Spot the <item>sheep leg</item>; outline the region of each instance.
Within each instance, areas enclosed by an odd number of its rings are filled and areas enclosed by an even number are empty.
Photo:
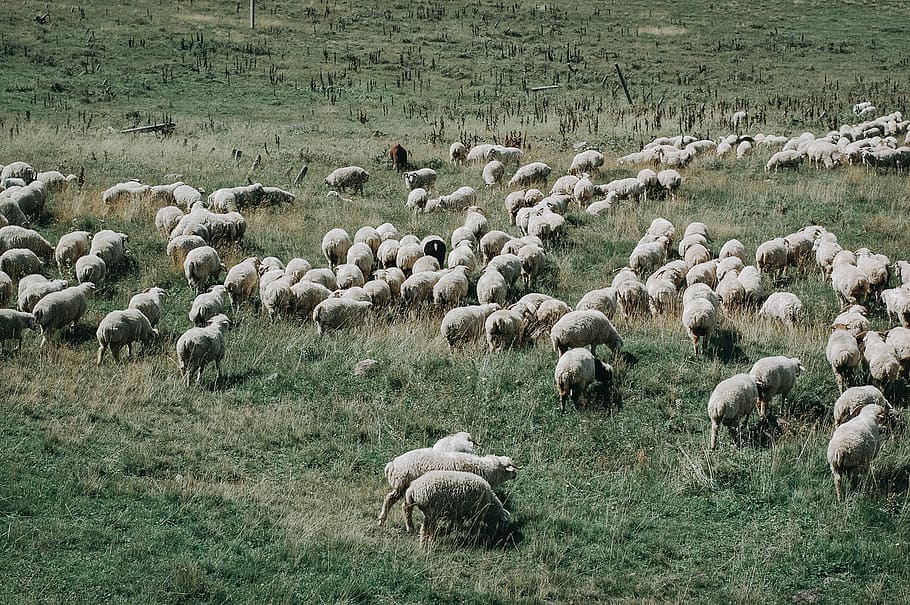
[[[132,353],[132,343],[130,343],[127,345],[128,355],[128,359],[130,359],[131,360],[133,356]]]
[[[568,394],[569,393],[560,391],[560,408],[562,413],[564,414],[566,410],[566,399],[568,398]]]
[[[402,496],[401,490],[396,488],[388,493],[385,498],[378,518],[378,524],[381,526],[384,522],[390,509]]]
[[[711,427],[709,448],[712,450],[716,449],[717,437],[719,426],[718,422],[712,418]]]
[[[120,363],[120,351],[121,349],[119,345],[116,346],[112,345],[111,347],[111,351],[112,355],[114,358],[115,362]]]
[[[420,529],[419,540],[421,547],[426,546],[428,542],[434,539],[435,535],[435,531],[436,517],[432,512],[428,514],[425,514],[424,521]]]
[[[693,344],[693,351],[695,356],[698,356],[698,340],[699,340],[697,335],[692,335],[691,339]]]
[[[839,502],[843,500],[843,477],[841,473],[840,473],[832,467],[832,472],[837,501]]]
[[[97,354],[97,360],[96,365],[100,366],[103,360],[104,354],[106,347],[103,343],[99,347]]]
[[[413,523],[412,516],[414,504],[410,504],[406,502],[403,505],[404,510],[405,526],[407,531],[409,532],[413,531]]]

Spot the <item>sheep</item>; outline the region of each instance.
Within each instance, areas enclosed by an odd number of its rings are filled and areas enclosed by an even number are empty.
[[[29,164],[22,161],[15,161],[2,167],[0,171],[0,181],[11,178],[20,178],[28,184],[32,182],[36,177],[36,170]]]
[[[690,301],[696,298],[702,298],[709,301],[715,308],[720,304],[720,300],[714,291],[708,285],[701,283],[697,283],[687,287],[683,294],[683,306],[688,305]]]
[[[863,470],[869,471],[872,462],[878,453],[881,446],[881,436],[879,430],[879,422],[884,419],[886,412],[882,406],[875,404],[863,406],[858,415],[836,427],[827,448],[827,459],[832,473],[837,501],[844,498],[843,476]]]
[[[126,181],[126,182],[115,184],[102,193],[102,201],[108,206],[139,201],[150,193],[150,187],[136,181]]]
[[[787,394],[792,390],[797,378],[805,369],[798,358],[788,358],[784,356],[772,356],[760,359],[753,364],[750,373],[758,389],[759,399],[759,411],[762,418],[767,417],[767,407],[775,395],[781,394],[781,405],[783,409]]]
[[[453,307],[463,302],[467,297],[469,288],[468,271],[467,267],[459,266],[459,267],[443,273],[433,287],[433,301],[435,305]]]
[[[225,332],[231,324],[230,320],[222,313],[211,318],[206,327],[192,327],[180,336],[176,344],[176,349],[181,377],[186,387],[190,386],[191,377],[195,374],[197,384],[201,383],[201,375],[206,365],[210,362],[214,363],[216,370],[215,384],[221,377],[221,362],[225,354],[224,339]]]
[[[324,335],[331,331],[363,324],[367,314],[372,308],[372,303],[341,298],[328,298],[314,307],[312,317],[317,326],[317,331],[320,336]]]
[[[521,276],[524,283],[527,288],[531,288],[537,279],[544,271],[546,267],[547,261],[546,255],[542,249],[535,245],[526,245],[519,250],[517,256],[520,262],[521,268]]]
[[[485,333],[489,351],[495,353],[507,348],[520,345],[522,336],[525,330],[527,308],[523,305],[516,305],[511,308],[496,310],[487,317],[484,324]]]
[[[409,192],[405,206],[409,210],[416,212],[424,212],[429,198],[429,194],[427,190],[421,187],[417,187]]]
[[[868,248],[861,248],[856,251],[857,267],[865,274],[870,285],[870,290],[878,299],[890,280],[891,272],[890,260],[887,256],[880,254],[873,254]]]
[[[424,211],[428,213],[440,210],[463,210],[473,205],[476,200],[476,193],[473,188],[463,185],[450,194],[431,199],[427,201]]]
[[[441,275],[438,271],[422,271],[424,272],[414,273],[402,283],[400,292],[402,301],[411,307],[416,308],[433,300],[433,296],[434,288]]]
[[[618,305],[626,319],[649,314],[650,295],[645,284],[640,281],[634,273],[629,269],[625,269],[613,279],[612,286],[616,292]],[[630,277],[620,279],[627,270]]]
[[[517,213],[520,209],[532,206],[533,204],[528,202],[526,198],[526,192],[522,190],[518,190],[509,193],[506,197],[504,203],[505,209],[509,216],[509,223],[514,225],[516,221],[516,217]]]
[[[748,304],[758,304],[764,296],[764,290],[761,280],[761,274],[755,266],[746,266],[738,273],[738,278],[744,289],[745,301]]]
[[[222,271],[226,271],[226,267],[221,261],[216,250],[210,246],[202,246],[188,251],[183,265],[184,275],[188,284],[197,295],[217,280]]]
[[[34,252],[28,249],[18,248],[15,248],[4,251],[0,256],[0,270],[9,275],[12,280],[18,281],[20,277],[25,275],[39,273],[43,267],[43,263]]]
[[[437,440],[431,448],[438,451],[457,452],[461,452],[475,454],[479,453],[479,446],[474,440],[470,433],[462,431],[457,433],[451,434]]]
[[[454,308],[447,312],[441,323],[440,330],[441,334],[446,340],[450,348],[454,348],[458,344],[466,341],[477,340],[484,332],[486,318],[492,313],[500,309],[500,305],[496,303],[491,303]]]
[[[167,295],[166,291],[159,287],[151,287],[140,293],[135,295],[130,298],[127,308],[139,310],[146,317],[153,328],[156,327],[160,318],[162,305],[161,301],[161,297]]]
[[[42,335],[41,348],[45,345],[48,339],[56,330],[61,329],[70,324],[75,326],[87,308],[88,300],[94,292],[96,285],[88,281],[77,286],[70,287],[58,292],[51,293],[39,300],[32,312]]]
[[[575,310],[595,309],[601,312],[610,319],[612,319],[617,309],[617,294],[615,289],[611,287],[606,288],[591,290],[584,295],[575,306]]]
[[[157,211],[155,217],[155,224],[156,228],[159,232],[167,234],[171,233],[185,215],[181,209],[175,206],[164,206]]]
[[[881,299],[885,306],[889,321],[893,321],[892,317],[898,321],[904,327],[910,327],[910,290],[903,288],[898,288],[888,289],[881,291]]]
[[[73,174],[66,175],[56,170],[38,172],[35,179],[44,183],[50,193],[60,193],[66,190],[72,185],[78,182],[78,177]]]
[[[552,298],[548,298],[538,303],[520,302],[512,307],[522,306],[527,309],[525,327],[523,338],[531,342],[535,342],[545,336],[548,337],[554,325],[564,316],[572,310],[564,301]],[[521,299],[527,301],[527,296]]]
[[[555,352],[560,355],[570,348],[585,346],[590,346],[592,354],[596,352],[596,345],[605,344],[613,351],[614,355],[619,355],[623,345],[623,340],[607,316],[593,308],[579,311],[572,311],[563,316],[553,327],[550,333],[551,343]]]
[[[521,187],[526,188],[532,184],[537,183],[545,183],[551,172],[551,167],[542,162],[535,162],[519,167],[513,175],[509,182],[509,187]]]
[[[561,194],[568,195],[572,194],[574,190],[574,186],[578,183],[582,176],[569,174],[560,177],[555,181],[550,190],[550,195],[557,195]]]
[[[709,446],[712,450],[716,448],[718,430],[721,424],[727,426],[733,437],[741,436],[741,430],[745,427],[752,412],[758,404],[758,389],[753,377],[746,373],[740,373],[720,382],[714,389],[709,399],[707,409],[711,425]]]
[[[545,207],[532,213],[528,220],[527,231],[527,235],[538,237],[545,245],[551,245],[556,243],[566,235],[566,221],[563,216]]]
[[[629,200],[636,201],[641,199],[644,195],[646,190],[644,184],[635,177],[630,177],[611,181],[605,184],[595,186],[594,194],[601,196],[613,196],[612,199],[619,200]]]
[[[717,282],[716,268],[718,263],[714,260],[705,262],[689,267],[686,276],[686,284],[690,286],[697,283],[703,283],[713,288]]]
[[[310,319],[315,308],[318,304],[327,299],[332,295],[332,291],[323,284],[306,280],[302,280],[290,287],[291,297],[288,307],[288,312],[293,315],[301,319],[306,320]]]
[[[260,278],[259,272],[260,260],[256,257],[249,257],[232,267],[228,271],[223,284],[231,299],[232,307],[236,309],[245,302],[251,299],[259,284]],[[303,277],[309,269],[299,276]],[[293,273],[295,278],[298,273]]]
[[[0,226],[12,225],[29,226],[29,221],[17,202],[0,194]]]
[[[180,181],[170,184],[151,186],[148,191],[148,199],[153,205],[164,206],[169,206],[175,204],[174,191],[177,187],[184,185],[184,183]]]
[[[732,257],[736,257],[745,263],[746,257],[746,253],[745,248],[739,240],[735,239],[731,239],[724,243],[719,252],[718,259],[723,259]]]
[[[368,244],[362,242],[358,242],[351,245],[348,250],[346,256],[346,264],[356,266],[361,272],[363,276],[368,276],[372,271],[374,260],[374,255],[372,250]]]
[[[449,158],[451,163],[457,165],[464,164],[467,158],[468,150],[466,146],[461,141],[456,141],[451,144],[449,150]]]
[[[171,239],[168,243],[166,253],[171,259],[174,266],[182,268],[186,256],[190,250],[206,245],[206,240],[197,235],[181,235]]]
[[[707,247],[701,244],[695,243],[688,247],[683,258],[690,269],[698,265],[711,261],[711,254]],[[716,274],[716,267],[715,269],[715,276]]]
[[[219,314],[225,314],[230,304],[226,298],[228,291],[224,285],[217,285],[211,287],[209,291],[196,296],[192,303],[190,311],[188,313],[188,318],[197,326],[205,326],[211,318]]]
[[[115,361],[120,362],[119,354],[124,345],[128,350],[128,357],[132,357],[132,342],[141,341],[147,348],[158,336],[158,330],[153,328],[146,316],[139,309],[128,309],[109,312],[101,321],[96,331],[96,337],[99,343],[96,365],[101,365],[106,350],[110,349]]]
[[[21,287],[22,282],[20,282],[20,291],[17,300],[17,309],[24,312],[31,312],[39,300],[48,294],[55,292],[60,292],[68,286],[67,280],[61,280],[44,281],[30,285],[23,290]]]
[[[693,235],[686,236],[681,239],[678,245],[678,253],[681,258],[685,258],[686,254],[690,248],[696,245],[700,245],[707,251],[709,244],[707,238],[700,234],[691,234]]]
[[[483,167],[482,176],[484,183],[487,187],[492,187],[498,184],[501,180],[505,171],[505,167],[503,163],[497,160],[492,160]]]
[[[407,526],[412,526],[412,511],[415,506],[425,515],[419,534],[419,542],[422,547],[436,538],[436,525],[440,519],[456,523],[467,521],[475,522],[482,521],[485,525],[496,527],[508,523],[511,517],[493,491],[489,483],[481,477],[472,473],[453,471],[430,471],[411,482],[404,495],[404,512]]]
[[[462,241],[456,246],[454,246],[448,257],[447,266],[449,269],[459,266],[466,266],[468,274],[473,274],[479,264],[470,241]]]
[[[847,263],[841,263],[833,267],[831,273],[831,283],[837,299],[843,308],[852,305],[862,305],[866,303],[870,290],[870,284],[864,273],[855,266]]]
[[[825,352],[827,361],[831,366],[836,378],[839,390],[843,394],[847,382],[861,365],[863,358],[855,336],[846,329],[841,327],[836,327],[832,332],[827,342]]]
[[[9,189],[3,193],[3,197],[5,197],[16,203],[25,215],[35,217],[41,214],[48,197],[48,190],[44,183],[40,181],[34,181],[22,187],[14,189]]]
[[[60,237],[54,251],[54,256],[57,266],[62,270],[66,267],[73,266],[78,258],[88,253],[90,246],[91,234],[86,231],[74,231]]]
[[[181,184],[174,188],[173,193],[173,202],[177,207],[189,209],[195,204],[202,201],[202,196],[203,192],[185,184]]]
[[[684,304],[681,319],[683,325],[692,341],[694,354],[698,356],[698,343],[702,341],[702,352],[717,325],[717,308],[711,299],[697,297]]]
[[[567,172],[572,175],[579,175],[584,173],[595,174],[598,169],[604,164],[605,159],[603,154],[596,150],[591,149],[579,153],[574,156],[569,168]]]
[[[412,275],[425,272],[438,272],[441,268],[438,259],[432,256],[424,255],[414,261],[411,270]]]
[[[873,331],[868,331],[863,338],[863,353],[872,383],[883,390],[887,387],[892,387],[901,371],[901,365],[895,354],[894,349],[884,341],[880,333]]]
[[[892,411],[893,408],[879,389],[870,385],[852,387],[843,391],[835,403],[833,412],[835,426],[842,424],[852,418],[866,405],[878,405],[888,411]]]
[[[494,488],[515,477],[518,469],[510,457],[493,455],[480,456],[462,452],[449,452],[436,450],[432,448],[422,448],[409,451],[395,458],[385,466],[384,475],[391,489],[385,496],[378,518],[379,526],[383,524],[391,507],[404,496],[406,491],[413,481],[428,472],[440,470],[469,472],[483,478]],[[405,513],[406,530],[411,531],[409,515]]]
[[[897,261],[895,265],[896,270],[899,276],[902,286],[906,286],[910,285],[910,262],[904,261]]]
[[[786,240],[783,238],[775,238],[775,239],[764,242],[758,246],[755,256],[755,265],[761,273],[766,273],[781,276],[785,270],[787,265],[788,257]]]
[[[506,242],[512,239],[512,236],[502,231],[492,230],[482,236],[480,243],[480,248],[484,265],[488,264],[490,260],[499,254]]]
[[[802,163],[804,158],[803,154],[795,150],[783,150],[773,154],[766,164],[765,169],[766,173],[772,171],[776,172],[783,169],[797,169]]]
[[[5,341],[14,339],[18,341],[17,350],[21,349],[22,343],[22,329],[35,329],[36,325],[36,320],[32,313],[23,312],[11,309],[0,309],[0,351],[2,351]]]
[[[324,182],[330,189],[339,191],[344,194],[347,188],[353,188],[353,192],[362,194],[364,185],[370,179],[370,174],[365,170],[358,166],[349,166],[336,169],[324,178]]]
[[[505,164],[514,163],[516,164],[520,162],[523,156],[523,153],[521,149],[516,147],[509,147],[501,145],[495,145],[489,149],[486,156],[488,159],[501,161]]]
[[[103,259],[93,254],[88,254],[78,258],[74,268],[78,283],[93,282],[91,283],[99,284],[104,280],[107,275],[107,266]]]
[[[639,276],[645,275],[650,273],[665,262],[666,258],[666,237],[661,237],[656,241],[644,244],[640,243],[636,245],[629,257],[629,267]]]
[[[422,188],[428,190],[432,188],[436,181],[437,177],[436,171],[430,168],[422,168],[415,171],[404,172],[403,177],[406,186],[409,191],[413,191],[418,188]]]
[[[501,306],[505,306],[508,293],[508,283],[504,276],[496,269],[491,268],[484,271],[478,280],[476,285],[477,297],[480,304],[496,303]]]
[[[744,263],[739,257],[729,257],[722,259],[718,259],[715,271],[719,282],[723,281],[726,274],[732,271],[737,273],[738,276],[744,268]]]
[[[0,227],[0,252],[12,249],[29,249],[47,262],[55,257],[55,247],[37,232],[33,230],[14,225]]]
[[[128,235],[110,230],[103,230],[96,233],[92,238],[89,253],[102,259],[105,263],[108,273],[112,273],[125,258],[126,252],[126,245],[128,241]]]
[[[665,191],[671,194],[674,194],[682,184],[683,180],[680,174],[676,170],[670,169],[664,169],[657,173],[656,177],[659,184]]]
[[[495,145],[484,143],[475,145],[468,151],[466,158],[467,162],[478,162],[487,158],[489,152]]]
[[[277,274],[274,279],[266,279],[264,275],[260,280],[260,299],[262,304],[262,308],[266,311],[270,319],[288,316],[291,312],[294,302],[291,288],[293,284],[292,278],[284,274],[279,270],[274,270],[270,273]]]
[[[589,204],[585,209],[586,214],[593,216],[598,216],[609,213],[612,209],[612,200],[600,200]]]
[[[604,393],[612,384],[613,370],[612,366],[598,359],[585,348],[577,347],[568,350],[562,354],[556,366],[554,377],[557,391],[560,398],[560,409],[565,414],[566,400],[571,396],[574,406],[578,406],[579,400],[584,394],[588,386],[596,380],[601,383],[601,392]]]
[[[514,285],[521,275],[522,267],[521,259],[516,254],[502,253],[492,259],[488,264],[486,270],[492,269],[497,271],[502,274],[506,281],[510,286]]]
[[[799,298],[795,295],[789,292],[773,292],[766,300],[759,311],[759,315],[778,320],[792,327],[798,322],[802,315],[803,305]]]
[[[12,287],[13,281],[12,277],[3,271],[0,271],[0,307],[4,306],[11,300],[13,289]]]

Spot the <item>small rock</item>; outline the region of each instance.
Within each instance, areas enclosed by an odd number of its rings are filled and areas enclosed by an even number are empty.
[[[361,361],[356,364],[353,369],[353,374],[356,376],[364,376],[373,372],[380,362],[377,360],[369,358]]]

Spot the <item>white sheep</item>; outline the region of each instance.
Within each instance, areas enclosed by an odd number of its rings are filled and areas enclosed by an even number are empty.
[[[332,290],[320,283],[307,280],[302,280],[290,287],[291,295],[291,301],[289,305],[289,312],[298,318],[305,320],[310,319],[315,308],[318,304],[327,299],[332,295]]]
[[[91,243],[89,254],[95,255],[102,259],[105,263],[108,273],[112,273],[125,258],[126,252],[126,246],[129,238],[127,234],[115,232],[111,230],[103,230],[94,234]]]
[[[385,466],[384,475],[392,490],[386,494],[378,519],[379,525],[383,524],[391,507],[402,497],[413,481],[428,472],[440,470],[470,472],[485,479],[494,488],[515,477],[518,469],[510,457],[493,455],[479,456],[471,453],[441,451],[431,448],[421,448],[409,451],[395,458]],[[405,513],[406,530],[411,531],[409,515]]]
[[[12,286],[13,282],[13,278],[4,271],[0,271],[0,307],[4,307],[11,299],[13,290]]]
[[[430,471],[411,482],[404,495],[404,506],[406,526],[412,526],[412,511],[415,506],[425,515],[419,534],[419,541],[422,546],[435,539],[437,523],[442,520],[457,524],[466,521],[476,522],[481,521],[487,526],[496,528],[509,522],[510,516],[485,479],[472,473],[455,471]]]
[[[864,305],[869,297],[870,285],[867,276],[854,265],[846,263],[838,263],[831,269],[831,283],[837,299],[843,308],[852,305]]]
[[[412,275],[425,272],[438,272],[441,268],[438,259],[433,256],[424,255],[417,259],[412,265],[411,270]]]
[[[794,150],[783,150],[774,153],[768,161],[765,167],[765,171],[778,171],[784,169],[796,169],[803,163],[804,155],[798,151]]]
[[[108,206],[140,201],[150,193],[150,187],[136,181],[126,181],[112,186],[102,193],[102,201]]]
[[[902,327],[895,327],[888,331],[886,339],[886,343],[891,346],[895,356],[901,365],[905,377],[910,375],[910,328]]]
[[[583,296],[575,306],[575,310],[595,309],[600,311],[609,318],[612,319],[618,306],[616,290],[611,287],[592,290],[583,295]]]
[[[150,287],[143,292],[132,296],[127,307],[129,309],[137,309],[146,317],[153,328],[156,327],[160,318],[162,306],[161,297],[167,294],[165,290],[159,287]]]
[[[454,348],[457,344],[478,339],[484,332],[486,318],[495,311],[500,309],[500,305],[495,303],[458,307],[447,312],[441,323],[440,332],[447,342],[450,348]]]
[[[346,328],[350,328],[362,324],[365,320],[367,314],[372,308],[372,303],[341,298],[329,298],[317,304],[312,313],[312,317],[317,326],[317,332],[321,336],[331,331]]]
[[[425,210],[429,197],[429,192],[425,189],[421,187],[418,187],[413,189],[409,192],[405,206],[407,209],[416,212],[422,212]]]
[[[696,283],[687,287],[683,294],[683,306],[687,305],[692,300],[696,298],[702,298],[708,300],[716,308],[720,303],[719,299],[714,291],[707,284],[701,283]]]
[[[798,358],[788,358],[784,356],[771,356],[760,359],[753,364],[750,373],[758,389],[759,399],[759,411],[763,418],[767,416],[767,407],[775,395],[781,395],[781,409],[783,409],[787,396],[794,386],[797,378],[805,369]]]
[[[556,388],[560,398],[560,411],[565,412],[566,400],[570,397],[576,407],[588,386],[596,380],[601,383],[601,392],[603,393],[612,385],[613,370],[612,366],[598,359],[587,349],[578,347],[570,349],[563,353],[557,363],[554,375]]]
[[[493,353],[521,344],[522,336],[525,330],[527,308],[522,305],[516,305],[509,309],[502,309],[492,312],[486,319],[484,325],[486,339],[489,351]]]
[[[744,268],[745,267],[743,262],[740,258],[733,256],[735,257],[729,257],[722,259],[718,259],[716,267],[716,274],[719,282],[723,280],[727,273],[734,271],[739,275]]]
[[[482,304],[496,303],[501,306],[505,305],[507,300],[509,287],[508,282],[502,274],[497,270],[493,268],[489,268],[483,272],[477,282],[476,287],[478,301]]]
[[[629,257],[629,267],[639,276],[647,275],[660,266],[666,261],[666,248],[667,238],[660,236],[657,241],[636,245]]]
[[[880,390],[874,386],[868,385],[852,387],[843,391],[835,403],[833,412],[835,426],[842,424],[857,414],[864,406],[873,404],[881,406],[884,410],[891,410],[892,407]]]
[[[775,239],[764,242],[758,246],[755,256],[755,265],[761,273],[767,273],[773,276],[778,275],[782,275],[786,268],[788,259],[787,246],[786,242],[784,238],[775,238]]]
[[[542,162],[534,162],[519,167],[513,175],[509,183],[509,187],[521,187],[526,188],[535,183],[545,183],[551,172],[551,167]]]
[[[225,354],[224,338],[225,332],[232,323],[225,315],[221,314],[210,319],[206,327],[192,327],[180,336],[176,344],[178,364],[185,386],[189,387],[192,377],[195,373],[197,385],[201,382],[201,375],[206,365],[210,362],[214,363],[216,370],[216,385],[221,376],[221,362]]]
[[[572,175],[579,175],[583,173],[595,174],[598,169],[604,164],[605,159],[603,154],[596,150],[590,149],[579,153],[575,155],[567,172]]]
[[[727,426],[733,438],[741,437],[741,432],[747,423],[752,412],[758,404],[758,391],[756,383],[748,373],[740,373],[722,381],[714,388],[709,399],[707,409],[711,425],[709,446],[712,450],[716,448],[718,430],[721,424]]]
[[[460,165],[465,163],[468,153],[467,147],[461,141],[456,141],[451,144],[449,150],[449,159],[452,164]]]
[[[607,316],[595,309],[587,309],[578,311],[572,311],[564,315],[551,329],[550,337],[553,348],[560,355],[570,348],[590,346],[592,354],[596,352],[596,346],[600,344],[606,344],[615,354],[619,354],[623,345],[623,340]]]
[[[349,166],[336,169],[332,172],[324,179],[324,183],[330,188],[344,193],[347,188],[353,188],[354,193],[363,193],[364,184],[369,180],[370,176],[368,172],[359,166]]]
[[[888,387],[893,387],[894,383],[901,371],[901,365],[895,354],[894,349],[886,343],[881,334],[874,331],[868,331],[863,338],[863,353],[872,383],[884,391]]]
[[[96,331],[96,337],[99,343],[96,365],[101,365],[106,350],[110,349],[115,361],[120,362],[119,354],[122,348],[127,346],[128,352],[128,357],[132,358],[132,343],[140,341],[147,347],[158,338],[158,332],[150,323],[147,317],[138,309],[111,311],[102,319]]]
[[[705,345],[709,340],[717,325],[717,310],[713,301],[705,298],[697,297],[684,304],[681,320],[693,344],[694,355],[698,355],[698,345],[701,340],[703,352]]]
[[[224,280],[224,285],[232,301],[232,306],[236,309],[245,302],[251,299],[259,284],[260,274],[259,275],[260,261],[258,257],[249,257],[231,267]],[[306,269],[298,278],[302,278],[310,269]],[[296,270],[292,275],[297,276]]]
[[[433,301],[435,305],[443,306],[454,307],[460,304],[467,298],[469,287],[468,268],[464,266],[459,266],[449,271],[443,273],[433,287]]]
[[[187,254],[183,265],[184,275],[190,288],[192,288],[197,295],[217,280],[221,272],[227,270],[216,250],[210,246],[202,246],[191,250]]]
[[[845,328],[836,327],[829,336],[825,351],[827,361],[831,366],[837,380],[839,391],[843,394],[847,381],[852,377],[863,361],[863,357],[855,336]]]
[[[31,165],[23,161],[15,161],[0,168],[0,181],[11,178],[20,178],[28,184],[36,178],[36,171]]]
[[[665,191],[671,194],[675,193],[679,189],[683,182],[683,178],[676,170],[670,169],[664,169],[657,173],[656,177],[659,184]]]
[[[425,212],[432,212],[442,210],[463,210],[473,205],[476,200],[476,193],[473,188],[463,185],[450,194],[428,200],[425,207]]]
[[[521,274],[522,268],[521,258],[515,254],[502,253],[491,259],[487,266],[487,270],[492,269],[500,272],[510,286],[515,284]]]
[[[520,262],[521,268],[521,275],[524,283],[527,288],[531,288],[534,284],[539,276],[543,274],[547,265],[547,258],[545,252],[538,246],[529,244],[521,248],[518,252],[517,256]]]
[[[494,145],[487,153],[487,158],[493,160],[497,160],[507,164],[512,163],[516,164],[520,162],[523,156],[523,152],[520,148],[514,147],[509,147],[501,145]]]
[[[22,282],[20,280],[20,291],[17,300],[17,307],[20,311],[27,312],[31,312],[39,300],[48,294],[61,291],[68,286],[67,280],[58,280],[44,281],[37,283],[31,284],[23,290],[21,287]]]
[[[759,311],[759,315],[780,321],[790,326],[794,326],[799,321],[802,316],[803,305],[801,301],[796,295],[789,292],[773,292],[766,300]]]
[[[45,345],[49,337],[57,330],[61,329],[70,324],[75,326],[86,310],[88,305],[88,300],[94,292],[96,286],[90,282],[86,282],[77,286],[73,286],[58,292],[51,293],[39,300],[32,312],[42,335],[41,347]]]
[[[896,269],[900,279],[901,284],[904,286],[910,285],[910,262],[904,261],[897,261],[895,264]]]
[[[881,437],[878,423],[884,420],[886,411],[881,405],[871,404],[863,407],[857,416],[836,427],[827,448],[827,459],[832,473],[837,500],[842,500],[844,495],[843,482],[844,475],[864,470],[868,472],[874,459],[877,455],[881,446]]]
[[[447,264],[448,268],[454,268],[458,266],[463,266],[467,268],[469,274],[473,274],[478,265],[478,260],[474,252],[472,243],[467,240],[463,240],[451,250],[448,257]]]
[[[197,235],[181,235],[171,239],[168,243],[166,250],[166,254],[170,257],[174,266],[182,268],[186,256],[191,249],[207,245],[205,239]]]
[[[736,257],[745,263],[746,257],[746,253],[744,245],[738,239],[731,239],[723,244],[718,255],[718,259],[723,259],[732,257]]]
[[[29,224],[29,220],[16,201],[0,194],[0,226],[4,226],[8,224],[26,226]]]
[[[505,171],[505,167],[503,163],[497,160],[492,160],[483,167],[482,176],[484,183],[487,187],[492,187],[500,183]]]
[[[716,260],[711,260],[706,262],[700,263],[689,268],[686,274],[686,283],[689,287],[694,284],[701,283],[705,284],[713,288],[717,282],[716,269],[718,264]]]
[[[292,291],[293,279],[289,276],[285,275],[279,270],[274,270],[269,273],[278,275],[273,279],[266,279],[264,275],[260,280],[260,299],[262,304],[262,308],[266,311],[270,319],[274,319],[277,317],[285,317],[290,315],[294,303],[294,299]]]
[[[192,302],[188,317],[196,326],[205,326],[211,318],[220,314],[226,314],[229,308],[230,304],[227,297],[228,292],[226,287],[222,285],[215,285],[207,292],[197,295]]]
[[[48,262],[55,257],[55,247],[36,231],[19,226],[13,225],[8,226],[0,227],[0,252],[12,249],[29,249],[46,262]]]
[[[500,254],[504,245],[513,238],[507,233],[497,230],[491,230],[482,236],[480,243],[480,249],[484,265],[488,264],[491,259]]]
[[[13,280],[17,280],[24,275],[40,273],[44,265],[35,253],[28,249],[20,248],[15,248],[4,251],[0,256],[0,270],[10,276]]]
[[[764,297],[764,290],[761,280],[761,274],[755,266],[750,265],[743,267],[738,276],[740,282],[743,286],[745,295],[745,301],[749,304],[756,304]]]
[[[157,211],[155,217],[155,225],[157,230],[162,233],[170,234],[185,215],[181,209],[175,206],[164,206]]]
[[[88,253],[90,246],[91,234],[86,231],[76,231],[62,235],[58,241],[54,253],[55,262],[62,272],[67,267],[73,266],[78,258]]]
[[[406,187],[410,192],[418,188],[422,188],[426,190],[432,189],[436,181],[437,177],[436,171],[430,168],[421,168],[420,170],[404,172],[403,177]]]
[[[881,292],[881,299],[884,304],[889,320],[892,321],[896,320],[904,327],[910,327],[910,290],[902,287],[900,288],[886,289]]]
[[[2,352],[5,341],[14,339],[18,341],[17,349],[21,349],[22,343],[22,329],[36,329],[36,322],[33,314],[10,309],[4,309],[0,308],[0,352]]]
[[[550,190],[550,195],[555,195],[560,194],[569,195],[573,193],[574,187],[581,178],[581,175],[576,175],[568,174],[560,177],[555,181]]]
[[[75,265],[75,274],[79,283],[91,282],[99,285],[104,280],[107,275],[107,266],[103,259],[93,254],[88,254],[77,258]]]

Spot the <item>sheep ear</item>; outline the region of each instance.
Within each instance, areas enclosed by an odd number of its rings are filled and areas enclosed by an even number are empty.
[[[863,340],[865,337],[868,331],[862,331],[856,335],[856,339],[859,341]]]

